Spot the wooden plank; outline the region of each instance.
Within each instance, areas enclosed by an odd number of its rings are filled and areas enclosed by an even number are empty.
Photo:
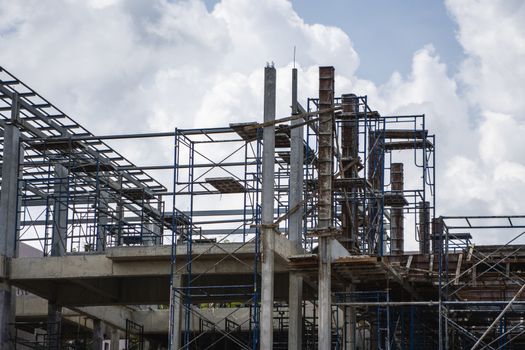
[[[456,270],[455,278],[454,281],[454,285],[458,285],[459,283],[459,276],[461,271],[461,267],[463,258],[463,254],[462,252],[459,256],[457,265]]]
[[[474,247],[472,244],[469,248],[469,249],[467,257],[467,261],[471,261],[471,260],[473,253]]]
[[[407,262],[406,267],[407,270],[409,270],[413,259],[413,255],[410,255]]]

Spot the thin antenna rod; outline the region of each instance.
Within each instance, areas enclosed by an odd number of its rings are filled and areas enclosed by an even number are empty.
[[[293,59],[293,68],[296,68],[296,47],[294,44]]]

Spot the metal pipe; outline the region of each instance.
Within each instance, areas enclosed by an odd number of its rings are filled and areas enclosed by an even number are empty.
[[[496,317],[492,323],[482,335],[474,345],[471,349],[471,350],[475,350],[482,342],[482,341],[492,329],[499,321],[505,314],[509,308],[511,308],[513,304],[516,300],[522,293],[525,289],[525,285],[524,283],[516,294],[508,303],[498,316]]]

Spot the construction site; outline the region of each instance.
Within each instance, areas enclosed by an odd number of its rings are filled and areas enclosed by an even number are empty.
[[[385,115],[374,109],[374,101],[350,91],[336,91],[335,67],[319,67],[318,95],[298,101],[298,69],[291,69],[289,115],[276,116],[276,68],[268,64],[261,82],[264,99],[260,119],[216,127],[167,130],[155,133],[93,135],[87,128],[0,66],[0,349],[93,350],[257,349],[384,350],[407,349],[525,349],[525,255],[524,246],[525,216],[442,216],[436,204],[436,173],[442,165],[435,162],[440,140],[428,129],[425,115]],[[139,164],[123,156],[114,145],[125,140],[145,143],[163,140],[173,160],[164,164]],[[476,241],[480,233],[501,237],[499,245],[483,245]]]

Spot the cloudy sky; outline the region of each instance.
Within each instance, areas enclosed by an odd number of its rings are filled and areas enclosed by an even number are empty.
[[[296,63],[300,71],[300,98],[317,95],[317,65],[336,66],[336,88],[338,93],[352,92],[368,95],[372,107],[384,113],[425,113],[438,141],[438,213],[443,215],[524,213],[525,173],[525,2],[521,0],[496,0],[400,1],[378,0],[367,1],[205,0],[172,1],[164,0],[0,0],[0,64],[45,96],[94,133],[102,134],[163,131],[178,127],[224,126],[230,122],[261,120],[263,66],[272,60],[278,69],[278,114],[288,114],[290,70],[293,64],[293,47],[297,48]],[[122,145],[125,154],[140,164],[172,158],[169,144],[152,154],[149,148],[128,142]]]

